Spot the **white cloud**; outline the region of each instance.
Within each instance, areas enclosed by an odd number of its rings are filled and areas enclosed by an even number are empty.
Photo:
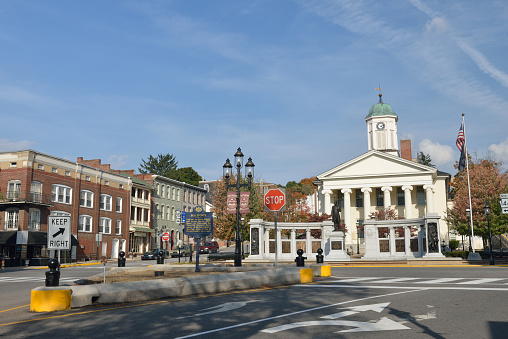
[[[504,167],[507,167],[508,163],[508,137],[507,139],[499,144],[493,144],[488,147],[488,150],[492,152],[499,158],[503,161],[504,165]]]
[[[434,165],[439,168],[440,167],[448,165],[454,162],[456,156],[452,147],[447,145],[442,145],[438,143],[433,143],[430,139],[425,139],[420,142],[418,147],[420,152],[427,154],[429,154],[431,158]]]
[[[30,141],[26,140],[18,141],[11,141],[7,139],[0,139],[0,151],[13,151],[29,149],[31,146],[35,144],[35,142]]]
[[[108,163],[111,164],[111,168],[114,169],[125,169],[124,167],[127,163],[127,159],[130,157],[127,155],[110,155],[108,159]]]

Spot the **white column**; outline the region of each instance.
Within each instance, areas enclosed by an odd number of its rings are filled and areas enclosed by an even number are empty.
[[[291,257],[295,257],[297,256],[296,249],[296,235],[295,228],[292,228],[291,231]]]
[[[434,212],[434,208],[433,193],[434,186],[432,185],[424,185],[423,187],[426,193],[426,202],[427,214],[435,213]]]
[[[395,228],[393,227],[389,227],[389,242],[390,256],[394,256],[396,252],[395,243]]]
[[[371,191],[372,193],[372,188],[366,187],[367,188],[362,188],[361,190],[363,194],[364,216],[364,220],[366,220],[370,219],[371,208],[370,201],[371,201],[370,196]]]
[[[407,255],[411,254],[410,241],[411,233],[410,235],[411,227],[409,226],[404,226],[404,236],[405,250],[405,254]]]
[[[331,215],[331,208],[332,206],[331,201],[331,197],[332,191],[328,189],[326,189],[321,192],[324,194],[324,213]]]
[[[307,228],[306,231],[306,250],[305,254],[307,255],[308,259],[311,259],[312,251],[312,245],[310,229],[311,228]]]
[[[384,205],[385,210],[391,206],[391,201],[390,196],[392,189],[392,187],[382,187],[381,190],[382,190],[384,194],[384,200],[383,198]]]
[[[282,255],[282,247],[281,230],[282,230],[279,226],[277,229],[276,237],[277,245],[276,249],[277,248],[276,252],[277,252],[278,259],[280,259]]]
[[[405,218],[407,219],[411,219],[413,216],[412,211],[412,207],[411,192],[413,188],[412,186],[402,186],[402,190],[404,191],[405,205]]]
[[[349,230],[350,231],[345,234],[345,241],[348,245],[352,243],[352,235],[353,231],[357,228],[353,224],[351,220],[351,196],[352,190],[350,189],[342,189],[341,192],[343,194],[344,198],[344,207],[343,211],[344,223],[348,228]]]

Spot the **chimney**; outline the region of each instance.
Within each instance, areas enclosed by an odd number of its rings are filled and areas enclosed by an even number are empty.
[[[406,139],[404,140],[400,140],[401,158],[411,161],[412,161],[411,141],[410,139]]]

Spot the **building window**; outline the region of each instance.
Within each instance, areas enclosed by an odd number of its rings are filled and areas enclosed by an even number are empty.
[[[5,221],[5,229],[8,230],[13,230],[18,229],[19,217],[19,209],[9,209],[4,213],[6,214]]]
[[[85,176],[85,180],[87,181],[91,181],[91,180],[90,176]]]
[[[111,232],[111,219],[102,217],[99,222],[99,233],[110,234]]]
[[[172,207],[171,210],[171,220],[174,221],[175,221],[175,207]]]
[[[163,198],[164,198],[165,190],[165,186],[163,185],[161,185],[161,192],[160,196]]]
[[[404,192],[401,187],[397,187],[397,203],[400,207],[401,206],[405,205],[405,199]]]
[[[101,210],[110,211],[112,210],[112,198],[110,195],[102,194],[100,197],[100,208]]]
[[[143,221],[145,222],[149,222],[149,209],[143,209],[144,214],[144,218]]]
[[[383,207],[384,205],[384,198],[383,193],[381,189],[382,188],[376,188],[376,206],[379,207]]]
[[[160,186],[158,182],[156,185],[156,195],[159,196],[160,196]]]
[[[92,208],[93,206],[93,192],[85,190],[82,190],[80,193],[80,206],[85,207]]]
[[[92,230],[92,217],[88,215],[81,215],[79,216],[78,231],[83,232],[91,232]]]
[[[355,189],[356,203],[356,207],[362,208],[363,206],[363,192],[362,194],[361,189]]]
[[[170,206],[167,206],[166,209],[166,220],[170,220]]]
[[[122,189],[123,189],[124,185],[123,187],[123,184],[119,184],[119,188]]]
[[[172,191],[172,200],[176,200],[176,196],[175,195],[176,190],[173,186]]]
[[[65,171],[65,176],[70,176],[70,174],[71,176],[70,171]]]
[[[110,184],[111,183],[107,180],[105,180],[104,184],[105,186],[109,186]]]
[[[44,169],[44,165],[40,164],[38,164],[37,167],[39,170],[43,170]]]
[[[39,209],[34,209],[30,208],[29,211],[29,230],[40,230],[40,223],[41,213]]]
[[[39,202],[39,204],[42,200],[42,183],[36,181],[32,181],[31,183],[30,196],[30,201],[35,202]]]
[[[177,194],[176,192],[177,196],[177,201],[180,201],[180,189],[177,189]]]
[[[10,167],[17,167],[17,162],[11,162],[10,165]]]
[[[59,211],[51,211],[50,214],[50,216],[70,216],[71,214],[67,212]]]
[[[53,167],[52,166],[52,171],[53,173],[57,173],[57,168]]]
[[[13,180],[8,182],[7,193],[7,199],[18,199],[20,198],[21,190],[21,181],[19,180]]]
[[[204,188],[208,193],[209,189],[209,184],[204,184]]]
[[[116,220],[116,224],[115,233],[117,235],[121,235],[121,220]]]
[[[122,199],[121,197],[117,197],[116,200],[116,211],[117,213],[121,213],[122,211]]]
[[[67,204],[71,204],[71,202],[72,188],[66,186],[55,184],[52,187],[52,201],[55,202],[63,203]]]
[[[417,205],[425,205],[425,193],[423,187],[424,186],[417,186]]]

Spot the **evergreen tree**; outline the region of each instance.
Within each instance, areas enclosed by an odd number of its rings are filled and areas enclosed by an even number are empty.
[[[176,173],[178,163],[172,154],[158,154],[157,157],[153,157],[150,153],[148,160],[141,159],[143,160],[138,169],[141,174],[154,174],[177,180],[177,171]]]

